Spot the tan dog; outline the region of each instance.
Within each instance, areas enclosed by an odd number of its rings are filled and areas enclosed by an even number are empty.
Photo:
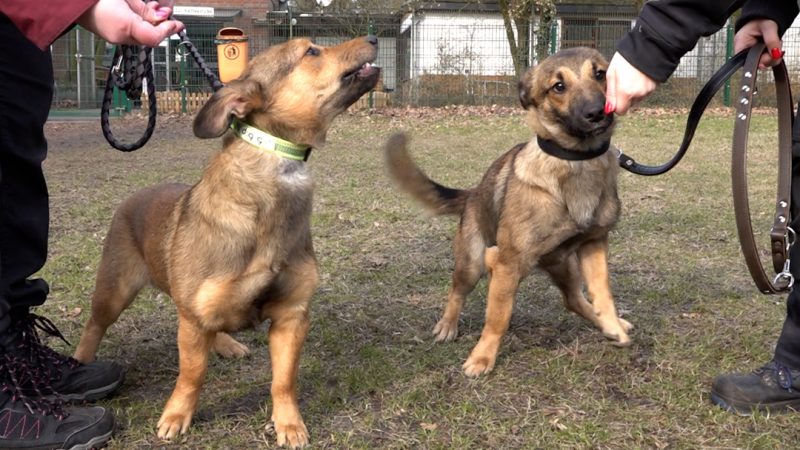
[[[490,276],[485,324],[480,339],[463,366],[466,375],[476,376],[493,370],[502,337],[508,328],[514,300],[520,281],[537,266],[545,270],[562,292],[566,307],[589,320],[617,345],[629,345],[630,323],[618,317],[610,289],[607,263],[608,233],[618,220],[620,208],[616,186],[618,164],[614,155],[607,151],[614,123],[613,117],[604,115],[606,61],[597,51],[587,48],[571,48],[553,55],[526,73],[520,83],[520,99],[537,138],[526,144],[517,145],[494,162],[476,188],[465,190],[447,188],[429,179],[412,161],[406,149],[406,138],[402,135],[393,136],[386,145],[388,170],[401,188],[435,213],[461,215],[461,220],[454,242],[455,268],[444,314],[433,330],[437,341],[453,340],[457,334],[458,320],[465,298],[487,270]],[[591,303],[583,296],[581,280],[585,280]]]
[[[104,333],[148,282],[173,297],[178,312],[179,377],[158,424],[158,436],[169,439],[187,430],[196,407],[211,348],[224,355],[243,355],[249,350],[227,334],[270,319],[269,344],[273,377],[271,391],[274,405],[272,417],[279,444],[297,447],[308,443],[308,433],[299,411],[295,386],[300,354],[309,325],[309,303],[318,283],[318,270],[310,234],[313,182],[303,160],[307,148],[323,145],[331,121],[377,83],[380,70],[371,66],[377,55],[377,37],[358,38],[328,49],[301,38],[267,49],[252,60],[241,77],[215,93],[194,119],[194,134],[201,138],[224,136],[222,151],[212,157],[196,185],[166,184],[144,189],[126,200],[115,213],[105,242],[92,301],[92,312],[74,356],[85,363],[93,360]],[[271,150],[258,147],[273,142],[275,137],[283,139]],[[229,131],[232,121],[237,131]]]

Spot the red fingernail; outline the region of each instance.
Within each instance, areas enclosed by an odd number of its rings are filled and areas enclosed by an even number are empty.
[[[610,102],[606,102],[604,110],[605,114],[608,115],[612,114],[615,110],[615,108]]]
[[[771,50],[771,54],[772,58],[776,60],[781,58],[783,54],[779,48],[774,48]]]

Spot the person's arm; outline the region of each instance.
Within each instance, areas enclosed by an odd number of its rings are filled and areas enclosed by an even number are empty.
[[[1,0],[0,5],[0,12],[8,17],[25,36],[41,49],[45,49],[64,32],[74,25],[77,19],[95,4],[97,0],[62,0],[49,2],[45,5],[36,3],[29,0]]]
[[[720,29],[728,18],[743,2],[739,1],[709,1],[662,0],[646,3],[634,27],[618,44],[617,53],[613,56],[607,74],[607,97],[606,112],[625,114],[631,105],[645,97],[670,76],[678,66],[681,57],[695,46],[700,37],[712,34]],[[773,29],[780,28],[781,35],[799,12],[797,3],[792,1],[768,1],[751,0],[744,5],[742,18],[737,22],[736,49],[740,50],[753,43],[755,39],[764,39],[770,49],[775,49],[777,58],[773,58],[771,53],[765,54],[762,60],[762,66],[773,65],[780,57],[780,40]]]
[[[172,7],[162,7],[155,1],[145,3],[140,0],[62,0],[51,2],[45,7],[36,7],[28,0],[0,0],[0,13],[4,14],[19,28],[22,33],[38,47],[43,50],[62,34],[76,23],[112,43],[119,44],[140,44],[153,47],[166,37],[183,30],[183,24],[175,20],[168,20],[172,11]]]
[[[624,36],[617,46],[617,52],[638,69],[657,82],[665,82],[677,67],[682,56],[694,48],[701,36],[708,36],[719,30],[725,23],[728,17],[742,5],[744,1],[718,0],[662,0],[646,3],[636,21],[634,28]]]
[[[182,23],[173,19],[169,19],[172,13],[172,8],[168,6],[160,6],[158,1],[149,1],[145,3],[140,0],[97,0],[95,4],[78,18],[77,23],[108,41],[117,44],[140,44],[151,47],[157,46],[162,40],[171,35],[180,32],[184,27]]]

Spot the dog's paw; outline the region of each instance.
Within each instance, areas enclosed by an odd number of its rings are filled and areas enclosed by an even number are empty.
[[[158,430],[157,434],[159,438],[168,440],[186,432],[191,422],[192,416],[191,414],[180,414],[176,413],[168,414],[165,412],[161,417],[157,425]]]
[[[619,318],[619,322],[625,332],[627,333],[633,330],[634,328],[633,324],[632,324],[626,320],[625,319]]]
[[[479,357],[470,356],[462,366],[465,374],[470,377],[476,377],[490,372],[494,369],[495,359],[483,356]]]
[[[455,339],[458,333],[458,327],[457,322],[451,322],[443,318],[434,326],[433,333],[436,342],[442,342],[451,341]]]
[[[603,335],[608,339],[612,341],[611,344],[617,347],[626,347],[630,346],[632,342],[629,336],[624,332],[611,333],[607,332],[603,332]]]
[[[299,448],[306,446],[309,442],[309,436],[305,425],[302,420],[298,423],[290,424],[284,424],[274,423],[274,427],[277,438],[277,444],[282,447]]]
[[[213,350],[223,358],[239,357],[239,358],[247,356],[250,354],[249,348],[226,333],[217,332],[213,346]]]

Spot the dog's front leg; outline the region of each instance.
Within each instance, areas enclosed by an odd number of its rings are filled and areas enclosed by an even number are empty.
[[[608,270],[608,241],[604,238],[585,243],[578,250],[579,259],[589,295],[592,301],[592,306],[601,330],[604,336],[614,341],[614,345],[621,346],[628,346],[631,342],[628,333],[633,327],[629,322],[619,317],[617,313],[611,291]]]
[[[463,366],[465,374],[469,376],[477,376],[491,371],[494,367],[502,338],[509,326],[515,297],[521,278],[520,267],[515,263],[508,263],[498,259],[490,268],[491,277],[489,285],[485,324],[480,339]]]
[[[273,372],[271,394],[273,401],[273,410],[272,417],[279,446],[288,445],[293,448],[302,447],[308,443],[308,432],[301,415],[297,399],[296,382],[301,351],[309,326],[307,311],[288,312],[284,315],[274,317],[269,329],[269,348]]]
[[[273,377],[271,392],[273,403],[272,419],[277,438],[278,445],[283,446],[287,445],[293,448],[304,447],[309,441],[309,435],[299,409],[296,384],[302,348],[309,328],[309,310],[310,300],[317,287],[319,278],[316,263],[310,258],[304,262],[291,264],[282,275],[280,280],[281,288],[278,296],[270,301],[264,310],[264,314],[271,319],[268,335]]]
[[[179,373],[175,388],[165,407],[158,424],[158,437],[166,439],[170,439],[187,430],[191,422],[193,414],[196,408],[200,390],[206,373],[209,352],[216,333],[203,330],[194,321],[179,314],[178,337],[179,363]]]

